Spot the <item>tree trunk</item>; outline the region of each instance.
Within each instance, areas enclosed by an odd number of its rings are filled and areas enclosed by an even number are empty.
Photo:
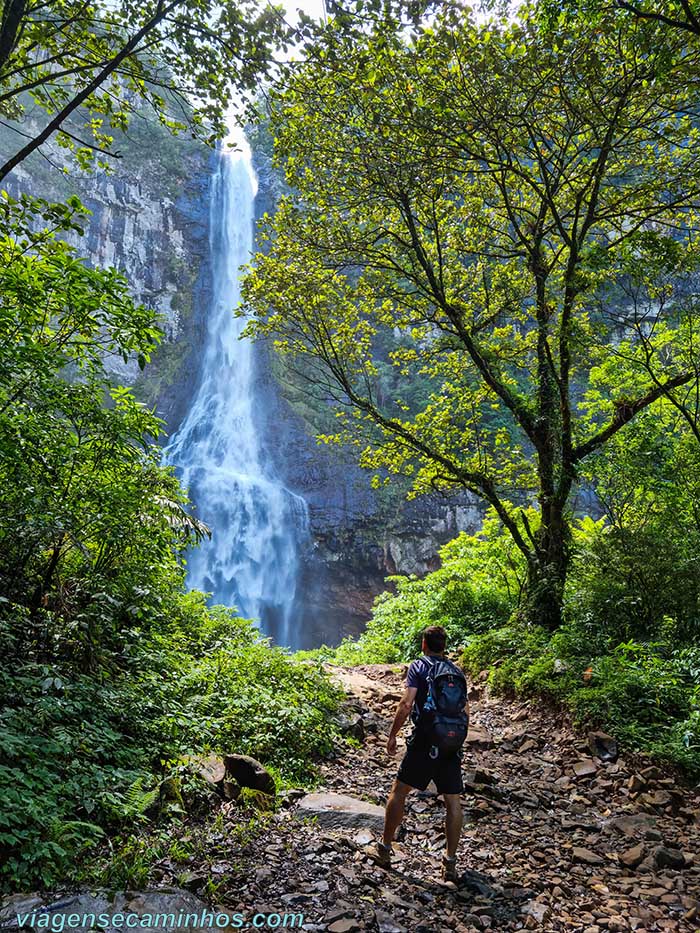
[[[552,632],[561,625],[564,591],[570,555],[570,538],[569,529],[561,507],[551,506],[543,511],[542,523],[535,536],[537,549],[528,563],[528,576],[524,614],[525,619],[528,623],[542,626]]]

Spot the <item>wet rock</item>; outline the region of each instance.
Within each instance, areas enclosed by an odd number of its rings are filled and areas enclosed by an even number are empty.
[[[229,754],[224,756],[224,761],[227,779],[232,779],[242,786],[273,795],[277,792],[274,780],[270,774],[259,761],[249,756],[240,754]]]
[[[320,826],[331,828],[346,827],[360,829],[365,828],[379,830],[383,827],[384,809],[374,804],[344,794],[330,793],[316,793],[307,795],[300,800],[293,814],[299,818],[315,818]]]

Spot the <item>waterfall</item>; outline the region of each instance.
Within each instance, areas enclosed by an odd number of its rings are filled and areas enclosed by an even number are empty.
[[[174,465],[201,519],[212,529],[212,539],[191,552],[188,559],[188,586],[212,593],[211,602],[236,607],[242,615],[258,620],[261,630],[282,645],[297,647],[300,640],[293,621],[300,548],[308,536],[308,510],[305,500],[289,491],[273,474],[267,459],[256,414],[253,347],[250,341],[239,338],[245,322],[232,314],[240,299],[239,267],[250,260],[253,243],[254,203],[257,185],[248,146],[243,137],[235,137],[239,151],[219,151],[210,200],[210,244],[213,285],[199,384],[186,417],[164,452],[166,461]]]

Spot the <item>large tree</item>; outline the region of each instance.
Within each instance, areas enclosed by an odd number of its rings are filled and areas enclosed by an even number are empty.
[[[410,475],[413,491],[468,489],[492,505],[528,561],[528,616],[553,628],[559,624],[570,548],[569,515],[580,464],[662,397],[684,404],[686,392],[697,386],[697,326],[692,276],[697,260],[697,210],[700,203],[697,55],[676,36],[657,33],[653,25],[611,19],[550,32],[545,40],[526,10],[514,21],[481,25],[452,9],[410,34],[389,21],[351,44],[329,27],[320,49],[270,100],[277,156],[293,192],[265,224],[267,242],[244,286],[251,333],[272,339],[335,404],[340,429],[330,440],[357,444],[361,463],[381,473]],[[525,505],[538,505],[539,522],[528,521]]]

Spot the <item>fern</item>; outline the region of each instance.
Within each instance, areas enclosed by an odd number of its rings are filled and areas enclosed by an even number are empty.
[[[142,774],[138,776],[122,795],[110,794],[108,799],[114,818],[121,820],[129,820],[146,821],[145,813],[158,801],[160,790],[160,785],[150,789],[145,787],[148,776]]]

